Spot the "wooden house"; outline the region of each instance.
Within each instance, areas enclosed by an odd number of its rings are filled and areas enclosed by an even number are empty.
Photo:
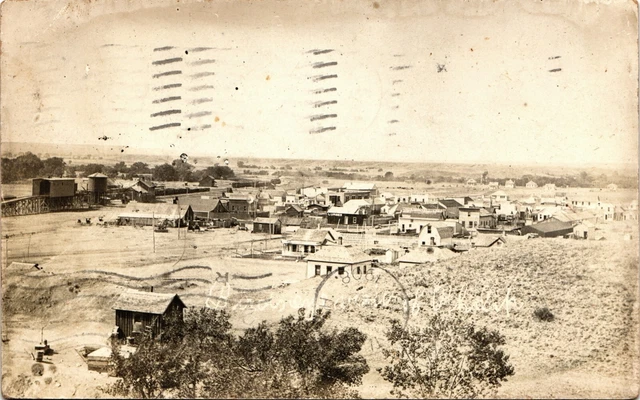
[[[204,177],[199,181],[199,186],[202,187],[215,187],[216,185],[216,180],[210,175],[208,175]]]
[[[325,246],[316,253],[311,254],[306,258],[307,264],[307,278],[335,273],[342,278],[347,272],[349,276],[359,277],[367,273],[367,269],[371,267],[373,258],[359,249],[348,246]]]
[[[282,255],[290,257],[303,257],[318,251],[325,245],[330,244],[341,244],[342,240],[341,235],[332,229],[298,229],[290,238],[282,240]]]
[[[146,333],[150,333],[155,338],[160,338],[167,318],[171,317],[182,319],[184,310],[186,306],[177,294],[147,292],[132,290],[128,290],[121,294],[112,307],[115,311],[115,324],[125,337],[129,338]]]
[[[282,225],[281,221],[277,218],[258,217],[254,219],[252,232],[255,233],[281,234],[282,230]]]

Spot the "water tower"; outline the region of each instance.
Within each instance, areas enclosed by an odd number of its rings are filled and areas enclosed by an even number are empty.
[[[95,173],[88,176],[88,190],[91,196],[91,201],[94,203],[99,203],[107,191],[107,183],[108,177],[101,173]]]

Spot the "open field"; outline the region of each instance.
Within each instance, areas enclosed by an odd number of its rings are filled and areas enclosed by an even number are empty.
[[[46,214],[2,219],[2,229],[12,235],[2,249],[9,262],[25,260],[42,264],[43,271],[3,269],[3,322],[9,341],[3,344],[3,394],[42,397],[82,397],[105,396],[97,388],[114,379],[88,370],[75,349],[85,345],[103,345],[114,323],[112,303],[124,289],[154,287],[154,291],[179,293],[188,306],[225,307],[231,314],[235,330],[253,326],[263,319],[273,323],[302,307],[323,306],[334,310],[330,327],[356,326],[369,335],[363,352],[372,367],[360,390],[364,397],[386,397],[390,388],[374,370],[384,364],[379,347],[385,345],[384,332],[391,318],[405,319],[402,288],[415,297],[408,302],[409,324],[420,326],[431,313],[457,309],[478,323],[498,330],[507,337],[507,350],[517,374],[498,391],[499,397],[628,397],[637,393],[638,366],[631,363],[637,356],[637,241],[622,241],[623,223],[604,226],[608,240],[596,242],[561,239],[509,240],[505,248],[473,251],[453,259],[419,267],[403,268],[391,265],[386,269],[398,278],[398,282],[381,270],[374,271],[375,280],[328,280],[317,293],[321,279],[305,279],[305,263],[230,257],[236,252],[245,253],[279,247],[279,241],[228,228],[196,234],[190,232],[181,240],[176,229],[155,236],[157,250],[154,254],[152,228],[77,226],[76,219],[108,214],[109,208],[87,212]],[[39,340],[44,326],[44,336],[58,353],[51,358],[56,372],[47,371],[43,377],[31,377],[30,368],[34,361],[28,353]],[[534,308],[548,306],[556,317],[552,323],[537,322],[532,315]],[[43,382],[47,376],[53,377],[50,385]]]

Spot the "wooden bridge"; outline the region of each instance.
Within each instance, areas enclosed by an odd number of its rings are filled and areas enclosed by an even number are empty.
[[[63,197],[33,196],[9,200],[1,202],[1,213],[2,217],[38,214],[61,211],[68,211],[86,208],[89,208],[89,194],[82,193],[73,196]]]

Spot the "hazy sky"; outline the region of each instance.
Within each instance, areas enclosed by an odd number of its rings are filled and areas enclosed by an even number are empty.
[[[166,153],[328,159],[550,163],[637,163],[637,6],[630,1],[607,4],[573,1],[318,1],[145,1],[59,1],[12,1],[2,5],[1,141],[96,144],[163,149]]]

